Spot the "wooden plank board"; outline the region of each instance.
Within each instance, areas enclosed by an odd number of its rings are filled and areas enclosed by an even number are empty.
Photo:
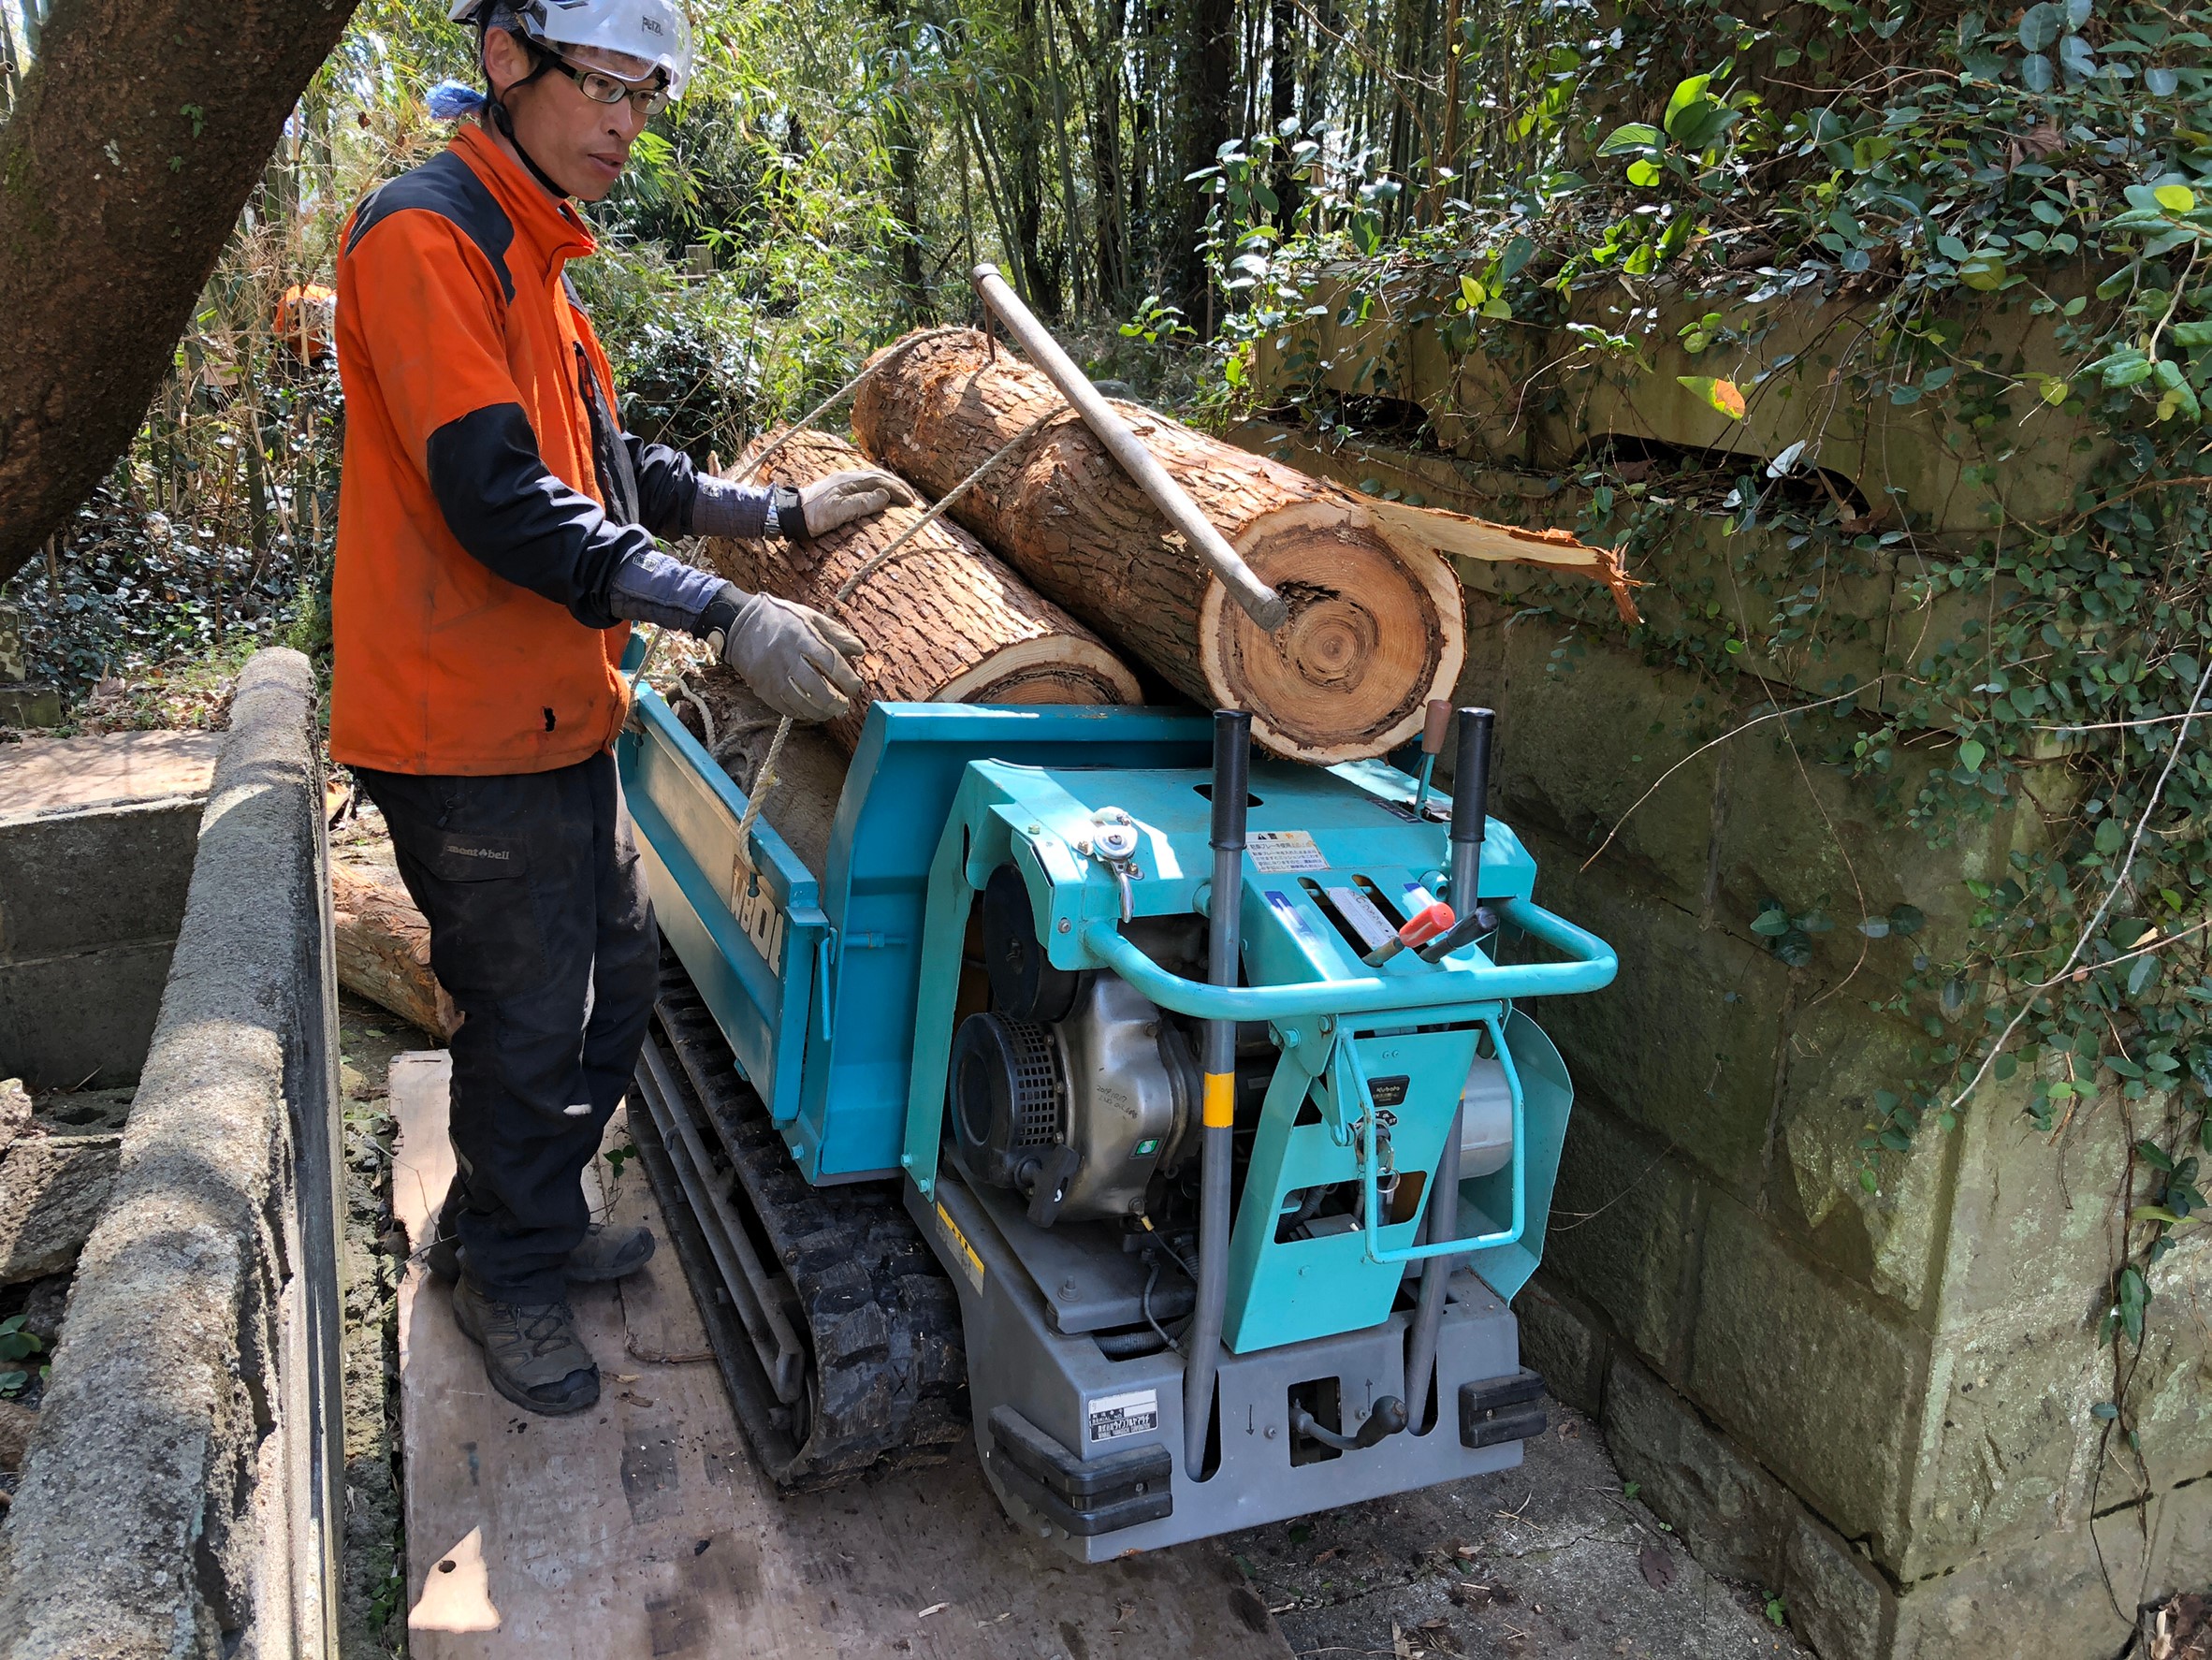
[[[828,1493],[782,1499],[750,1463],[713,1364],[698,1314],[667,1249],[622,1288],[580,1288],[575,1300],[582,1334],[601,1362],[604,1391],[598,1409],[563,1420],[523,1414],[490,1391],[477,1352],[453,1325],[445,1289],[413,1263],[400,1289],[400,1337],[409,1555],[410,1650],[417,1660],[615,1660],[739,1654],[791,1660],[878,1656],[1091,1660],[1178,1655],[1278,1660],[1289,1653],[1259,1601],[1219,1549],[1208,1542],[1087,1568],[1043,1550],[1011,1528],[983,1482],[970,1445],[945,1465],[874,1478]],[[400,1125],[394,1170],[394,1210],[419,1245],[453,1169],[444,1126],[449,1058],[440,1051],[395,1057],[389,1096]],[[610,1217],[662,1228],[649,1186],[633,1162],[607,1185],[604,1159],[589,1182]]]

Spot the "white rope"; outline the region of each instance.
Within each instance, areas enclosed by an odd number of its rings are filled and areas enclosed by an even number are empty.
[[[710,755],[719,763],[726,763],[732,754],[740,750],[748,738],[760,732],[771,730],[777,723],[774,718],[735,721],[725,729],[720,742],[709,750]]]
[[[754,876],[749,893],[757,889],[757,866],[751,856],[750,838],[752,830],[760,816],[768,793],[778,781],[776,767],[793,723],[792,718],[784,717],[780,721],[764,757],[755,775],[752,787],[748,794],[748,803],[737,830],[737,849]]]
[[[690,688],[686,679],[680,676],[676,680],[674,689],[678,698],[688,703],[698,712],[702,724],[702,739],[704,747],[712,754],[717,747],[715,724],[712,715],[705,702]]]
[[[938,501],[885,547],[873,556],[840,585],[830,604],[842,606],[864,581],[903,549],[921,531],[937,520],[974,485],[1052,420],[1068,412],[1064,408],[1052,410],[1036,418]]]

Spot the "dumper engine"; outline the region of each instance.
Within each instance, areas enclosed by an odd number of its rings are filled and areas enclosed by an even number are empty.
[[[951,1080],[953,1152],[969,1179],[1022,1195],[1030,1222],[1147,1219],[1170,1238],[1195,1218],[1194,1196],[1179,1192],[1203,1087],[1194,1022],[1161,1009],[1110,971],[1057,969],[1035,936],[1032,908],[1018,871],[1002,866],[980,897],[982,958],[993,1007],[966,1016],[955,1034]],[[1464,1179],[1492,1174],[1513,1157],[1511,1092],[1503,1063],[1494,1056],[1477,1056],[1462,1092],[1461,1171]],[[1205,927],[1198,917],[1135,919],[1125,935],[1161,968],[1195,980],[1206,979]],[[1329,1184],[1303,1190],[1283,1230],[1287,1238],[1313,1238],[1357,1230],[1361,1222],[1354,1184]],[[1263,1092],[1276,1055],[1263,1022],[1240,1027],[1237,1045],[1239,1096]]]
[[[993,1008],[967,1015],[955,1034],[951,1083],[953,1157],[971,1180],[1023,1195],[1031,1223],[1132,1218],[1159,1211],[1194,1142],[1203,1081],[1188,1024],[1162,1011],[1115,974],[1054,968],[1036,937],[1031,904],[1019,873],[1009,865],[994,874],[981,899],[981,933]],[[1151,920],[1128,937],[1171,971],[1189,972],[1203,961],[1203,924],[1192,917]]]

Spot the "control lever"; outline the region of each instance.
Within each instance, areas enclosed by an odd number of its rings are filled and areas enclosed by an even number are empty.
[[[1432,699],[1427,706],[1420,746],[1421,759],[1417,793],[1411,808],[1417,820],[1425,816],[1427,801],[1431,791],[1435,760],[1443,747],[1446,731],[1452,710],[1448,699]]]
[[[1404,1404],[1395,1396],[1378,1398],[1365,1421],[1355,1434],[1346,1435],[1324,1428],[1303,1405],[1292,1405],[1289,1423],[1294,1436],[1302,1436],[1343,1451],[1364,1450],[1378,1445],[1382,1440],[1405,1429],[1409,1417]]]
[[[1455,920],[1451,906],[1438,900],[1411,916],[1390,939],[1363,956],[1362,961],[1369,967],[1381,967],[1404,949],[1423,945],[1453,926]]]
[[[1459,709],[1459,732],[1448,836],[1450,848],[1449,899],[1459,919],[1457,925],[1419,949],[1422,961],[1433,964],[1495,925],[1494,918],[1485,926],[1487,913],[1477,901],[1481,854],[1486,834],[1487,802],[1494,711],[1480,706]]]
[[[1487,907],[1477,905],[1473,912],[1460,919],[1455,926],[1428,942],[1418,952],[1422,961],[1433,964],[1475,939],[1496,929],[1499,925],[1496,914]]]
[[[1062,1143],[1048,1150],[1035,1171],[1026,1215],[1029,1221],[1040,1228],[1051,1228],[1056,1219],[1069,1182],[1081,1167],[1082,1156],[1074,1147]]]

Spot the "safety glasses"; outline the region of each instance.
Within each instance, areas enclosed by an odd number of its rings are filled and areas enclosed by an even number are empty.
[[[651,87],[637,88],[610,74],[575,66],[557,54],[546,53],[548,65],[574,80],[585,97],[598,104],[612,106],[628,99],[640,116],[649,118],[666,108],[670,100],[664,77],[657,80]]]

